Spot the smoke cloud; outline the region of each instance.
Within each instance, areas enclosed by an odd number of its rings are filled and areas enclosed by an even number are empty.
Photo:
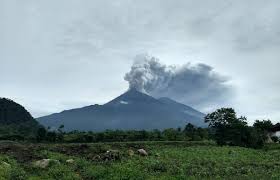
[[[150,95],[157,98],[162,97],[168,97],[177,101],[200,109],[206,111],[225,105],[229,99],[232,89],[228,83],[228,78],[215,72],[211,66],[204,64],[194,64],[188,63],[182,66],[170,65],[168,66],[160,62],[157,58],[146,55],[137,55],[131,68],[130,72],[126,73],[124,79],[129,82],[129,87]]]

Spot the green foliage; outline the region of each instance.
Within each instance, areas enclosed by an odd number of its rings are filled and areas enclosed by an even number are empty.
[[[232,145],[239,146],[256,148],[260,148],[264,145],[265,139],[265,137],[263,133],[259,133],[259,129],[255,127],[253,128],[248,126],[245,117],[242,117],[238,118],[233,108],[221,108],[212,113],[208,114],[205,118],[205,122],[210,124],[208,126],[214,130],[214,137],[218,145]],[[257,122],[258,127],[267,127],[267,123],[261,123]]]
[[[185,127],[184,131],[183,132],[186,138],[187,138],[192,141],[198,141],[202,140],[209,139],[208,130],[203,128],[197,128],[193,125],[190,123],[188,123]]]
[[[53,131],[49,131],[48,133],[47,131],[46,140],[50,142],[55,142],[56,140],[56,133]]]
[[[44,127],[40,127],[37,132],[36,138],[38,142],[40,142],[46,139],[47,132],[45,128]]]
[[[48,132],[44,127],[40,127],[37,132],[36,138],[37,142],[43,142],[41,141],[48,142],[62,142],[64,137],[64,134],[61,127],[60,129],[59,127],[58,131],[50,131],[48,128]]]
[[[178,140],[180,135],[180,134],[181,133],[176,130],[172,128],[168,128],[170,129],[166,129],[162,132],[163,136],[165,139],[166,140],[172,141],[173,140]]]
[[[0,98],[0,124],[3,125],[16,124],[25,122],[29,122],[31,121],[36,122],[28,111],[22,106],[9,99],[5,98]]]
[[[271,138],[273,142],[277,143],[278,141],[279,143],[279,138],[276,136],[272,136]]]
[[[0,139],[11,140],[21,140],[19,141],[35,139],[33,138],[35,137],[38,127],[39,129],[39,124],[24,107],[18,104],[11,100],[4,98],[0,98]]]
[[[191,132],[182,131],[179,129],[174,129],[172,128],[166,129],[162,131],[158,130],[148,131],[143,130],[141,131],[133,131],[135,130],[127,131],[118,130],[112,131],[114,130],[109,130],[102,132],[81,132],[75,131],[67,133],[63,133],[64,137],[64,142],[72,142],[70,143],[77,142],[81,143],[92,142],[117,142],[140,141],[175,141],[190,140],[195,141],[206,140],[209,138],[207,129],[199,128],[195,127],[193,131]]]
[[[7,156],[0,155],[0,179],[17,180],[22,180],[26,179],[26,173],[20,166],[16,161]]]
[[[237,126],[243,126],[247,125],[246,118],[244,117],[237,118],[235,110],[232,108],[221,108],[212,113],[208,114],[205,118],[205,122],[208,123],[209,123],[209,127],[216,128],[230,126],[234,125]]]
[[[280,175],[280,158],[279,154],[280,150],[280,145],[276,144],[266,145],[266,149],[258,149],[258,150],[239,147],[225,146],[221,147],[207,142],[148,142],[142,142],[140,143],[109,143],[89,144],[88,151],[80,151],[76,154],[71,150],[80,148],[79,144],[69,146],[60,144],[48,144],[43,147],[31,148],[30,153],[35,153],[43,158],[58,160],[61,163],[55,163],[44,169],[32,167],[32,162],[23,162],[16,157],[14,159],[8,156],[0,156],[0,162],[5,161],[12,166],[4,166],[0,164],[0,179],[9,179],[13,180],[22,179],[36,180],[43,179],[75,180],[86,179],[106,179],[110,180],[119,179],[175,179],[271,179],[277,179]],[[89,155],[96,152],[96,156],[101,155],[105,149],[113,149],[118,150],[123,157],[117,161],[94,161]],[[136,154],[133,156],[126,155],[128,148],[138,146],[148,150],[149,156],[143,157]],[[65,163],[69,159],[73,159],[75,163]]]
[[[256,120],[254,124],[253,125],[254,129],[255,128],[259,135],[260,136],[262,137],[263,141],[267,141],[268,139],[269,136],[270,138],[270,133],[274,126],[270,120],[265,120],[259,121],[261,120]],[[277,137],[271,139],[275,142],[277,142]]]
[[[270,131],[273,127],[273,125],[271,121],[269,120],[265,120],[259,121],[261,120],[256,120],[254,124],[253,123],[253,127],[261,131],[266,132]]]

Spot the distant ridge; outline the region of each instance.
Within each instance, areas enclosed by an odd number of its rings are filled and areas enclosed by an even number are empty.
[[[39,122],[44,125],[56,128],[63,124],[65,126],[65,130],[69,131],[73,130],[88,131],[102,131],[108,129],[133,130],[140,130],[144,129],[146,130],[159,129],[183,127],[189,122],[197,126],[203,127],[207,125],[203,121],[204,114],[190,107],[168,98],[161,98],[157,99],[134,89],[132,89],[103,105],[93,105],[71,110],[67,110],[60,113],[51,114],[51,115],[38,118]]]

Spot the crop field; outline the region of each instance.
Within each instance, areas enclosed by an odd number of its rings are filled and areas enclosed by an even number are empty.
[[[0,180],[9,179],[13,180],[20,179],[38,180],[47,179],[67,180],[90,179],[136,179],[164,179],[168,180],[177,179],[279,179],[280,175],[280,146],[277,144],[267,146],[259,150],[236,147],[218,147],[212,142],[138,142],[116,143],[80,144],[25,144],[9,142],[0,142]],[[148,152],[148,156],[141,156],[136,151],[141,148]],[[44,158],[47,164],[40,164]]]

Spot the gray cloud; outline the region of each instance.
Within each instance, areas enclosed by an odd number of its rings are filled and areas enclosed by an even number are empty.
[[[34,116],[40,116],[74,107],[97,103],[104,103],[115,97],[127,89],[127,83],[122,78],[124,73],[128,71],[135,55],[140,53],[147,52],[160,58],[162,64],[184,64],[186,60],[202,63],[215,67],[215,71],[231,77],[231,83],[235,88],[234,102],[228,104],[222,100],[221,105],[233,106],[240,114],[248,116],[249,120],[268,118],[275,120],[280,119],[278,108],[280,106],[279,99],[280,83],[279,62],[280,52],[280,0],[274,0],[175,0],[140,0],[85,0],[81,1],[73,0],[50,0],[46,1],[30,0],[23,1],[13,0],[0,0],[0,87],[0,96],[11,98],[27,107]],[[214,108],[210,102],[208,108]]]
[[[169,97],[180,102],[202,109],[204,109],[210,106],[216,107],[218,103],[220,107],[223,102],[227,102],[232,97],[230,96],[232,87],[228,83],[228,78],[220,75],[214,71],[212,67],[202,63],[193,65],[189,63],[181,66],[172,65],[168,66],[161,63],[157,58],[146,55],[137,55],[135,61],[131,68],[130,72],[125,75],[124,79],[129,82],[129,87],[151,95],[155,97]]]

